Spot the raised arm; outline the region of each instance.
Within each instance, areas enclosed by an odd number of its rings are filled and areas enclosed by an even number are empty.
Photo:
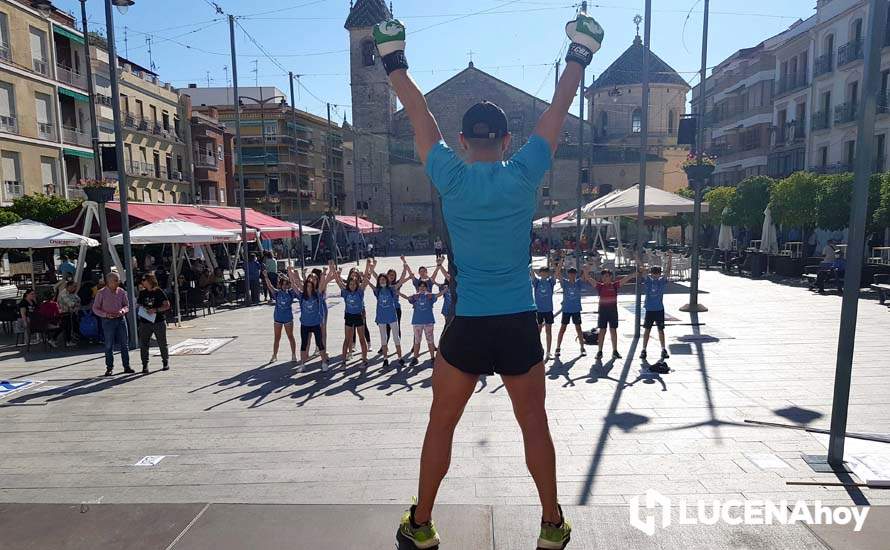
[[[600,49],[604,34],[602,28],[592,17],[583,12],[578,14],[577,19],[568,23],[566,30],[568,36],[572,42],[568,49],[566,60],[566,67],[559,81],[551,104],[541,116],[533,132],[547,141],[554,153],[558,147],[559,139],[567,113],[578,91],[584,69],[591,62],[593,54]]]
[[[401,279],[404,281],[406,272],[412,280],[415,276],[415,275],[412,269],[406,260],[404,256],[402,256],[403,266],[403,271]]]
[[[425,163],[430,150],[443,138],[437,123],[429,109],[425,97],[415,82],[407,72],[408,64],[405,55],[405,41],[406,37],[405,26],[397,19],[379,23],[374,29],[373,34],[384,67],[389,77],[391,84],[407,114],[415,133],[416,150],[421,162]]]
[[[346,286],[342,279],[342,270],[340,269],[335,269],[334,272],[334,281],[342,291]]]
[[[271,295],[273,296],[276,294],[277,290],[271,283],[269,279],[266,271],[263,271],[262,274],[265,284]]]
[[[560,257],[556,264],[556,266],[554,276],[555,280],[561,281],[562,270],[563,266],[564,258]]]
[[[371,265],[369,259],[366,263],[366,267],[360,282],[360,286],[363,291],[366,289],[370,281]]]

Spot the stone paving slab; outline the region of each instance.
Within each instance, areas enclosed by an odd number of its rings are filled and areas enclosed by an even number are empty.
[[[862,531],[856,533],[851,526],[829,525],[813,525],[808,528],[824,543],[832,549],[845,550],[869,550],[887,548],[890,544],[890,506],[873,506],[870,510]]]

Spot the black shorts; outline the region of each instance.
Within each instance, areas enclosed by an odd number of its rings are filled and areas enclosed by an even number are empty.
[[[644,324],[644,328],[650,329],[653,325],[657,326],[659,330],[663,330],[665,326],[665,311],[663,310],[651,311],[647,310],[645,316]]]
[[[535,366],[543,361],[544,353],[539,334],[535,311],[514,314],[479,317],[467,317],[457,316],[448,322],[440,339],[440,353],[449,364],[464,372],[477,375],[492,374],[511,376],[526,374]]]
[[[582,323],[581,319],[581,315],[580,311],[575,313],[563,313],[561,323],[563,325],[567,325],[571,323],[575,325],[581,325]]]
[[[345,327],[351,327],[356,328],[364,326],[365,322],[362,314],[355,314],[345,313]]]
[[[552,311],[548,312],[544,312],[538,311],[536,315],[538,325],[544,325],[542,324],[553,325],[554,323],[554,315]]]
[[[319,350],[324,351],[325,349],[322,339],[321,326],[319,325],[312,326],[300,325],[301,343],[301,351],[308,351],[311,335],[315,336],[316,345]]]
[[[601,309],[598,314],[597,329],[618,328],[618,313],[617,306],[613,308],[605,309]]]

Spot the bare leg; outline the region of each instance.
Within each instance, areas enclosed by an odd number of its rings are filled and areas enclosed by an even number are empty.
[[[368,344],[365,336],[364,327],[360,327],[356,332],[357,332],[362,354],[362,360],[367,361],[368,348]]]
[[[659,328],[658,331],[659,340],[662,348],[662,350],[666,350],[666,343],[665,332],[664,330]]]
[[[554,447],[549,430],[545,401],[546,394],[544,365],[540,362],[526,374],[517,376],[501,376],[512,402],[514,413],[522,431],[527,466],[535,482],[543,510],[543,521],[559,524],[560,518],[557,502],[556,461]]]
[[[651,328],[651,327],[644,329],[643,342],[643,350],[645,351],[647,348],[648,342],[650,338]]]
[[[557,341],[556,349],[558,350],[561,348],[561,344],[566,330],[567,326],[566,324],[562,324],[560,327],[558,334]]]
[[[353,342],[355,334],[355,328],[351,327],[346,327],[345,337],[344,342],[342,348],[342,352],[343,360],[345,363],[347,355],[352,348],[353,350]]]
[[[296,344],[295,339],[293,333],[293,323],[286,324],[284,327],[291,349],[292,353],[292,358],[296,358]]]
[[[615,328],[610,328],[610,333],[613,350],[613,352],[618,350],[617,349],[617,329]]]
[[[274,329],[273,352],[273,358],[277,357],[278,352],[280,343],[282,329],[282,325],[278,323],[274,323]]]
[[[417,507],[415,513],[415,521],[422,523],[429,521],[439,487],[450,466],[452,443],[454,430],[473,391],[478,380],[478,376],[465,373],[447,363],[441,355],[436,361],[432,377],[433,400],[430,411],[430,416],[424,441],[421,459]]]
[[[598,331],[598,353],[602,353],[605,337],[605,330],[603,329]]]
[[[578,341],[580,346],[583,352],[584,347],[584,343],[583,334],[582,328],[580,324],[578,324],[574,326],[576,331]]]
[[[546,339],[546,352],[549,357],[551,351],[552,335],[552,325],[546,323],[545,327]]]

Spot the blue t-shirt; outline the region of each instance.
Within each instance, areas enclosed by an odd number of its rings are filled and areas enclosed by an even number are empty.
[[[58,269],[59,272],[63,274],[76,274],[76,267],[73,263],[65,261],[61,263]]]
[[[394,323],[398,321],[395,298],[398,293],[391,287],[379,288],[374,290],[375,297],[377,298],[377,302],[375,322],[379,324],[383,324]]]
[[[320,326],[322,322],[321,304],[323,297],[317,293],[311,298],[305,296],[299,291],[295,291],[300,304],[300,321],[301,325],[310,327],[315,326]]]
[[[581,278],[577,278],[572,282],[566,278],[562,278],[560,281],[563,293],[562,304],[562,313],[581,313],[582,309],[581,304],[581,285],[586,284]]]
[[[466,163],[441,140],[431,149],[426,162],[426,173],[441,195],[443,215],[451,238],[453,258],[457,269],[456,283],[460,293],[456,314],[462,316],[485,316],[509,314],[536,310],[528,273],[532,221],[537,206],[537,189],[545,173],[551,166],[552,151],[546,140],[534,134],[525,145],[509,161]]]
[[[447,317],[452,315],[453,306],[451,290],[448,285],[438,285],[438,289],[440,292],[444,290],[444,294],[442,296],[442,301],[443,303],[441,312],[443,316]]]
[[[535,277],[532,282],[534,289],[534,295],[537,311],[542,312],[553,312],[553,293],[555,286],[555,281],[553,277],[541,278]]]
[[[663,299],[664,294],[667,283],[667,278],[663,277],[655,278],[651,276],[647,276],[643,282],[645,293],[645,307],[646,311],[660,311],[664,310]]]
[[[256,281],[260,279],[261,265],[258,261],[249,261],[247,265],[247,277],[249,281]]]
[[[286,291],[282,290],[275,290],[275,306],[273,318],[276,323],[285,324],[289,323],[293,321],[293,316],[292,305],[297,296],[297,292],[291,289]]]
[[[429,291],[433,290],[432,289],[432,282],[430,278],[423,279],[416,277],[411,280],[416,291],[419,287],[421,282],[426,282]]]
[[[420,294],[419,293],[409,299],[414,308],[412,319],[412,325],[430,325],[435,323],[433,312],[433,305],[436,301],[437,297],[429,293]]]
[[[348,288],[341,291],[341,295],[344,299],[345,303],[345,310],[347,314],[353,314],[351,315],[361,314],[364,310],[364,290],[360,288],[354,291],[350,291]]]

